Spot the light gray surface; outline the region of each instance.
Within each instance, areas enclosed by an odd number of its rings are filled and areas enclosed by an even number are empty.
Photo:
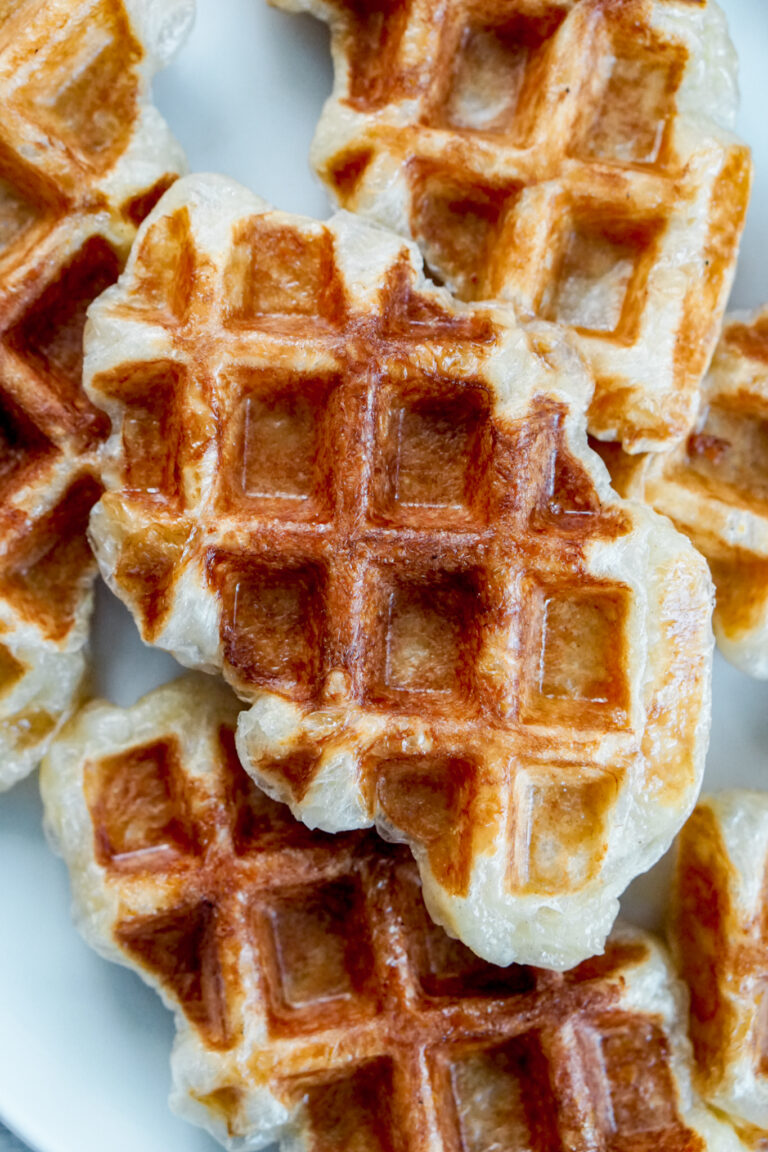
[[[27,1152],[26,1146],[21,1144],[5,1127],[0,1124],[0,1152]]]

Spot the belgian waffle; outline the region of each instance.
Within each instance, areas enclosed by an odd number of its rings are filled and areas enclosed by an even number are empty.
[[[238,764],[233,739],[237,702],[214,682],[190,678],[157,691],[126,712],[97,702],[76,717],[44,763],[42,782],[48,828],[70,867],[79,927],[98,952],[137,971],[176,1013],[172,1107],[232,1148],[259,1148],[278,1138],[284,1151],[487,1152],[492,1149],[562,1152],[735,1152],[739,1141],[691,1093],[682,994],[658,945],[641,933],[625,929],[612,936],[605,954],[564,975],[528,968],[495,969],[449,938],[426,916],[412,860],[368,833],[332,837],[310,832],[255,787]]]
[[[687,0],[458,0],[390,0],[373,6],[352,0],[273,0],[288,11],[306,10],[331,23],[336,80],[313,142],[313,162],[336,202],[418,241],[432,275],[466,300],[506,297],[546,318],[568,324],[597,376],[589,429],[602,439],[620,439],[629,452],[665,449],[685,435],[694,420],[698,386],[713,351],[732,278],[749,195],[750,152],[730,134],[736,107],[736,59],[717,5]]]
[[[601,453],[621,494],[643,499],[671,518],[707,558],[716,587],[715,632],[722,653],[741,670],[762,678],[768,677],[768,308],[752,315],[732,315],[726,324],[709,373],[703,385],[697,424],[685,443],[671,453],[630,457],[615,445],[594,445]]]
[[[180,170],[183,156],[148,98],[151,76],[175,48],[191,18],[194,0],[22,0],[0,3],[0,634],[0,790],[35,766],[57,726],[76,701],[85,666],[84,651],[96,569],[85,536],[89,510],[101,492],[95,458],[109,424],[81,391],[82,337],[87,305],[116,278],[141,220]]]
[[[695,1058],[695,1079],[703,1097],[745,1127],[744,1134],[754,1148],[768,1148],[768,946],[768,794],[734,791],[703,798],[680,835],[670,921],[670,938],[680,972],[690,988],[690,1032]]]
[[[220,177],[194,177],[176,183],[145,223],[121,281],[90,308],[85,375],[88,394],[113,420],[103,476],[106,492],[91,516],[91,536],[103,575],[134,613],[145,640],[167,649],[186,664],[223,673],[253,708],[240,722],[240,754],[257,781],[310,825],[334,832],[372,824],[412,844],[434,917],[488,960],[566,967],[601,948],[625,884],[661,854],[692,806],[699,786],[708,724],[711,592],[705,564],[686,540],[648,509],[619,501],[583,434],[590,379],[557,328],[539,323],[519,326],[506,306],[460,305],[424,281],[413,245],[344,214],[325,225],[280,213]]]

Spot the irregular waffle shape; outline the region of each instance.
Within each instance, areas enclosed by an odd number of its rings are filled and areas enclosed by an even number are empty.
[[[344,213],[325,225],[280,213],[219,177],[194,177],[175,184],[143,227],[122,280],[90,309],[85,376],[89,394],[113,419],[103,478],[107,491],[91,516],[91,538],[106,580],[133,611],[145,640],[169,650],[185,664],[222,672],[253,709],[239,721],[242,761],[260,784],[310,825],[334,831],[372,825],[409,842],[419,862],[432,914],[480,954],[497,963],[517,959],[565,967],[600,949],[617,909],[619,891],[664,851],[698,794],[708,724],[711,591],[704,562],[685,539],[648,509],[619,501],[583,434],[590,381],[558,329],[541,323],[519,326],[506,306],[460,305],[424,281],[413,245]]]
[[[183,156],[149,99],[150,77],[178,45],[193,15],[193,0],[22,0],[0,4],[0,791],[34,768],[61,720],[76,701],[85,667],[85,646],[96,569],[85,534],[90,509],[101,491],[95,460],[109,425],[81,391],[82,338],[87,306],[119,273],[141,220],[182,168]]]
[[[733,790],[702,798],[680,835],[669,925],[670,940],[680,973],[690,989],[690,1037],[693,1043],[696,1083],[703,1097],[743,1126],[752,1147],[768,1148],[768,845],[768,794]]]
[[[137,970],[176,1013],[172,1107],[233,1149],[258,1148],[278,1138],[284,1150],[394,1152],[585,1152],[586,1148],[610,1152],[728,1152],[739,1147],[733,1133],[708,1113],[691,1093],[683,995],[658,944],[637,931],[618,931],[602,956],[564,975],[522,967],[503,969],[488,966],[430,922],[421,900],[415,867],[408,856],[369,835],[328,836],[310,832],[256,788],[238,764],[233,737],[237,702],[216,682],[188,677],[146,697],[127,712],[102,703],[91,704],[72,722],[43,765],[42,783],[48,830],[70,866],[79,928],[100,954]]]
[[[667,454],[647,454],[631,458],[616,445],[595,445],[610,469],[616,488],[624,495],[644,500],[671,518],[707,558],[716,588],[716,604],[713,622],[718,643],[725,657],[745,672],[761,678],[768,678],[768,308],[750,315],[734,314],[729,318],[701,392],[699,414],[694,431],[680,447]]]
[[[372,218],[418,241],[432,275],[467,300],[502,297],[569,327],[594,370],[597,382],[589,429],[603,439],[620,439],[630,452],[665,448],[686,434],[695,416],[698,386],[712,353],[732,279],[749,193],[751,163],[748,150],[730,134],[736,110],[736,60],[720,9],[701,0],[462,0],[388,0],[380,4],[350,0],[272,0],[290,11],[308,11],[330,23],[336,79],[313,142],[313,163],[338,204]]]

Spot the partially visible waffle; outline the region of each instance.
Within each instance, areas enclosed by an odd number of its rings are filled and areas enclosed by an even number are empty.
[[[507,306],[462,305],[424,280],[413,245],[344,213],[325,225],[281,213],[220,177],[192,177],[176,183],[145,223],[121,281],[92,306],[86,340],[85,387],[113,421],[103,476],[106,492],[92,513],[90,534],[104,577],[131,609],[146,641],[167,649],[185,664],[222,672],[253,709],[240,720],[239,749],[255,780],[310,825],[336,831],[375,824],[413,846],[433,916],[488,960],[568,966],[601,948],[625,884],[662,854],[693,805],[700,783],[709,716],[711,590],[705,564],[686,540],[648,509],[619,501],[583,433],[591,380],[559,329],[539,322],[520,326]]]
[[[694,420],[698,386],[713,351],[732,278],[749,195],[751,164],[748,149],[731,134],[736,108],[736,60],[722,14],[714,3],[660,0],[403,0],[372,4],[348,0],[272,0],[290,11],[306,10],[330,23],[336,77],[313,144],[313,163],[337,203],[418,240],[431,275],[467,300],[502,297],[569,327],[597,376],[589,429],[602,439],[620,439],[628,451],[665,449],[684,436]]]
[[[278,1139],[284,1151],[323,1152],[588,1152],[736,1152],[738,1141],[691,1093],[683,995],[658,944],[635,930],[617,931],[603,955],[564,975],[528,968],[495,969],[446,936],[426,916],[412,860],[368,833],[332,837],[310,832],[255,787],[238,764],[232,735],[238,703],[216,682],[191,677],[154,692],[126,712],[101,702],[89,705],[69,726],[44,763],[42,785],[48,831],[70,867],[78,925],[101,955],[136,970],[176,1013],[172,1107],[232,1148],[258,1148]]]
[[[702,1096],[742,1125],[752,1147],[768,1148],[768,793],[730,791],[703,798],[680,835],[669,927],[670,939],[679,970],[690,990],[690,1032],[695,1058],[695,1079]]]
[[[728,319],[701,394],[696,428],[682,445],[670,453],[630,457],[616,445],[594,445],[605,460],[619,492],[645,501],[671,518],[707,558],[716,588],[715,633],[723,654],[740,669],[760,678],[768,678],[768,308],[750,315],[734,314]]]
[[[139,223],[181,169],[183,156],[148,97],[152,74],[173,52],[191,19],[194,0],[14,0],[0,4],[0,791],[35,766],[61,719],[75,704],[85,668],[85,652],[95,567],[85,535],[89,512],[101,492],[96,458],[109,424],[89,402],[81,388],[83,330],[87,305],[118,276]]]

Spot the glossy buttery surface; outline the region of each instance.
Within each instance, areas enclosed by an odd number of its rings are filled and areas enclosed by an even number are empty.
[[[0,888],[5,916],[0,946],[0,1115],[41,1152],[101,1152],[107,1131],[112,1152],[213,1152],[217,1144],[170,1115],[166,1102],[170,1081],[168,1058],[173,1032],[171,1017],[135,976],[103,962],[78,939],[69,921],[69,895],[64,866],[47,851],[40,827],[40,808],[34,779],[17,787],[0,801]],[[157,85],[158,104],[188,152],[191,170],[220,171],[240,180],[285,209],[321,216],[328,213],[324,194],[310,175],[306,158],[317,117],[332,80],[324,27],[272,11],[257,0],[199,0],[199,20],[189,44]],[[768,298],[768,282],[760,261],[768,236],[768,146],[762,146],[761,110],[767,94],[763,58],[768,29],[768,11],[761,0],[723,0],[742,61],[742,106],[739,129],[755,149],[756,181],[732,307],[754,307]],[[708,789],[737,785],[765,789],[768,687],[732,669],[716,658],[713,735],[705,783]],[[96,643],[99,691],[116,702],[128,705],[146,690],[176,674],[171,658],[142,648],[129,617],[101,589],[97,608]],[[659,925],[668,874],[663,864],[635,884],[623,903],[630,918],[644,925]]]

